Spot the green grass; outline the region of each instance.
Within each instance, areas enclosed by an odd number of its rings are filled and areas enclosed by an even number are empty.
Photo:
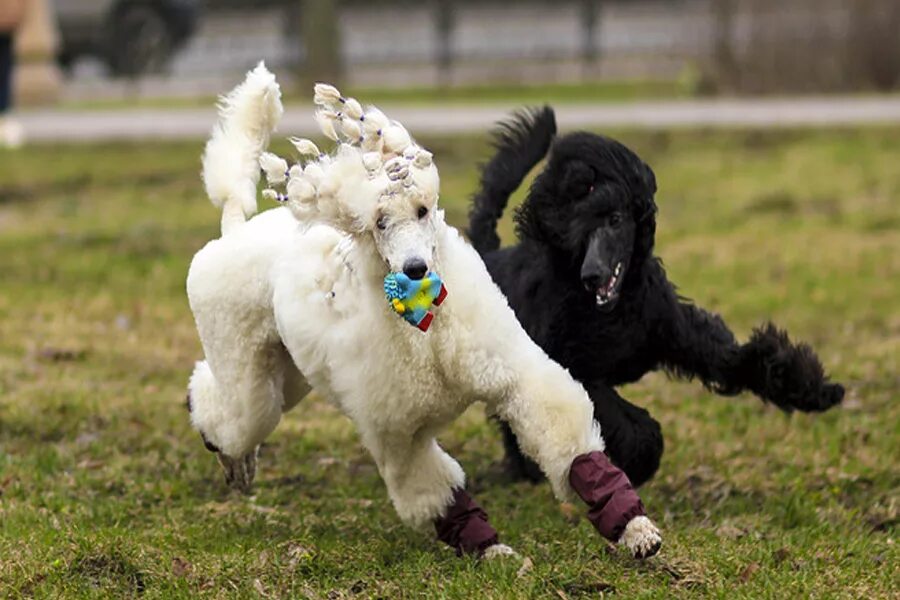
[[[468,471],[471,486],[505,539],[533,562],[530,571],[514,560],[486,563],[458,558],[423,534],[405,529],[394,514],[375,470],[348,421],[319,399],[308,399],[284,420],[262,451],[255,495],[247,499],[227,492],[216,463],[189,426],[183,403],[186,380],[200,349],[182,287],[192,253],[218,233],[218,216],[204,198],[198,176],[200,144],[32,148],[0,158],[0,597],[314,597],[577,598],[613,592],[624,597],[888,597],[897,595],[900,414],[897,401],[900,378],[900,129],[831,132],[620,133],[656,170],[660,187],[658,250],[683,293],[725,316],[740,337],[769,317],[815,346],[835,378],[848,384],[846,406],[820,416],[782,414],[752,397],[719,398],[694,385],[652,375],[622,393],[650,409],[663,425],[668,445],[660,471],[641,493],[665,534],[664,552],[646,563],[633,562],[556,504],[546,485],[505,484],[499,474],[500,440],[476,406],[440,438]],[[442,170],[443,202],[451,221],[461,224],[475,179],[474,163],[488,152],[482,139],[427,139]]]

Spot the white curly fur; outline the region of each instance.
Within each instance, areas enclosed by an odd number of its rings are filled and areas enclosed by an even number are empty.
[[[484,560],[491,560],[507,556],[518,556],[518,553],[514,549],[507,545],[498,543],[488,547],[484,551],[481,555],[480,558]]]
[[[244,221],[258,174],[258,161],[282,108],[275,79],[261,65],[225,100],[220,124],[215,128],[204,158],[204,179],[211,198],[227,212],[231,201],[243,209],[223,225],[223,237],[209,242],[192,260],[186,286],[205,354],[190,381],[193,425],[226,456],[237,458],[251,454],[276,426],[282,415],[312,388],[341,409],[357,425],[363,445],[371,452],[400,518],[415,526],[426,525],[445,512],[454,488],[465,485],[462,467],[440,447],[434,437],[476,400],[485,402],[489,410],[509,421],[527,453],[541,465],[560,499],[575,499],[566,479],[574,456],[604,448],[589,398],[578,383],[528,338],[477,254],[445,220],[437,206],[438,176],[429,154],[415,145],[400,124],[391,121],[389,129],[362,127],[363,140],[344,140],[334,155],[318,157],[304,169],[292,168],[289,183],[299,177],[316,191],[303,187],[304,206],[280,207]],[[429,268],[442,276],[450,293],[426,334],[411,326],[391,311],[381,289],[384,276],[412,254],[426,259]],[[343,118],[332,104],[346,101],[333,86],[316,87],[323,127],[337,138],[358,128],[334,127]],[[373,122],[388,123],[382,113],[369,108]],[[298,140],[305,153],[316,155],[318,148]],[[384,133],[390,138],[386,144],[370,138]],[[380,152],[379,165],[363,155]],[[363,111],[352,103],[351,114]]]
[[[647,516],[638,516],[631,519],[626,526],[624,531],[618,542],[620,544],[625,546],[632,554],[635,558],[646,558],[657,553],[661,545],[662,541],[659,530]]]
[[[257,212],[256,185],[259,179],[258,161],[283,112],[280,96],[280,89],[273,74],[269,72],[261,61],[255,69],[249,72],[244,82],[227,95],[221,98],[219,103],[220,119],[214,128],[203,157],[203,177],[208,197],[215,206],[223,210],[222,219],[223,232],[233,225],[244,221]]]

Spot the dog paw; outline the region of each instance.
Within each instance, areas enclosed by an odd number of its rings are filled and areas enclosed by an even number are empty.
[[[220,452],[216,454],[218,460],[223,469],[226,484],[231,488],[244,494],[250,494],[255,476],[257,464],[257,457],[258,447],[252,451],[238,458],[232,458]]]
[[[823,386],[823,388],[818,409],[824,411],[840,403],[844,399],[845,393],[845,389],[842,385],[829,383]]]
[[[517,552],[507,545],[498,543],[490,546],[483,551],[480,557],[483,560],[491,560],[499,557],[510,556],[518,556]]]
[[[629,521],[622,535],[619,540],[619,543],[625,546],[632,554],[634,558],[641,559],[648,558],[656,554],[659,550],[662,544],[662,539],[659,530],[647,516],[638,516]]]

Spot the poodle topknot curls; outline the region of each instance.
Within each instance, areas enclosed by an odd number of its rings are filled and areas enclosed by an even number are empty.
[[[404,195],[415,197],[422,194],[413,171],[425,172],[433,165],[432,154],[415,143],[403,125],[390,119],[380,110],[371,106],[365,108],[354,98],[344,97],[335,86],[318,82],[314,87],[315,119],[324,135],[339,144],[336,153],[346,155],[356,154],[363,165],[369,179],[381,182],[380,196]],[[288,161],[270,152],[262,152],[259,162],[270,187],[263,192],[264,197],[286,204],[300,221],[314,220],[330,203],[332,191],[325,175],[336,156],[323,153],[310,139],[293,137],[290,141],[302,159],[312,157],[304,164],[289,165]]]

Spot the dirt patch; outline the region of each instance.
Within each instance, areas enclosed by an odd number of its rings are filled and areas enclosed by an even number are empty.
[[[94,554],[82,557],[73,562],[69,569],[69,573],[73,576],[85,580],[94,588],[105,589],[112,587],[135,594],[142,594],[146,589],[145,575],[124,557],[115,551],[102,554]]]

